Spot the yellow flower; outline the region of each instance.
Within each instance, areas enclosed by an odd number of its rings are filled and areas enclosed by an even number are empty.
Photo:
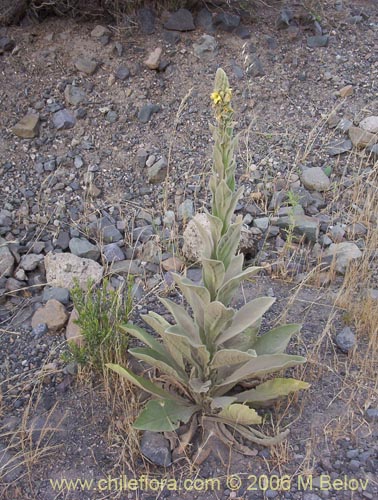
[[[216,91],[212,93],[210,97],[212,101],[213,101],[215,105],[221,102],[222,100],[222,98],[219,92]]]

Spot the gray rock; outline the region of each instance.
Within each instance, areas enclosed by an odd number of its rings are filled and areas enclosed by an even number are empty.
[[[48,172],[52,172],[55,171],[57,165],[55,159],[51,159],[44,162],[43,167],[44,171]]]
[[[211,12],[206,8],[202,8],[197,14],[196,18],[195,19],[195,23],[196,27],[202,29],[206,32],[209,33],[213,33],[215,30],[213,23],[212,16]]]
[[[328,145],[328,153],[330,156],[334,156],[342,154],[351,150],[353,146],[351,141],[347,139],[345,140],[341,139],[343,140],[339,140],[333,141]]]
[[[140,167],[144,167],[149,156],[149,154],[147,150],[143,148],[139,149],[137,152],[136,158],[137,156],[137,162]]]
[[[217,14],[214,19],[214,25],[219,29],[223,31],[230,32],[232,31],[239,26],[240,22],[240,16],[224,11]]]
[[[39,115],[34,113],[30,113],[25,116],[13,127],[12,132],[16,135],[21,138],[28,138],[26,139],[37,137],[39,132]]]
[[[74,164],[75,168],[79,169],[79,168],[83,167],[84,163],[83,158],[80,156],[75,156],[74,160]]]
[[[74,237],[69,241],[69,246],[71,253],[79,257],[90,259],[97,261],[100,256],[100,251],[97,245],[90,243],[87,239],[83,238]]]
[[[162,182],[165,178],[167,174],[167,169],[168,165],[167,160],[163,156],[161,159],[156,162],[153,166],[149,168],[147,173],[148,181],[150,184],[154,184]]]
[[[364,130],[374,134],[378,134],[378,116],[369,116],[361,121],[359,124],[359,127]]]
[[[344,353],[348,353],[355,346],[356,342],[356,338],[354,333],[353,332],[349,327],[345,327],[342,331],[337,334],[335,340],[337,345]]]
[[[21,281],[18,280],[11,277],[9,278],[8,278],[5,284],[5,290],[9,292],[13,292],[21,289],[25,287],[25,282]]]
[[[64,129],[69,129],[73,127],[76,123],[76,119],[74,115],[69,111],[67,109],[63,109],[61,110],[56,112],[53,116],[53,123],[55,127],[59,130]]]
[[[158,112],[161,110],[161,106],[160,106],[156,104],[149,104],[151,103],[144,105],[140,110],[138,114],[138,120],[142,123],[147,123],[151,118],[153,114]]]
[[[336,129],[340,130],[345,133],[353,126],[353,122],[345,118],[342,118],[339,122],[336,127]]]
[[[80,71],[88,75],[93,75],[95,72],[97,68],[97,62],[87,57],[79,57],[75,62],[75,67]]]
[[[21,258],[20,265],[19,263],[20,268],[26,271],[31,271],[35,270],[44,258],[43,255],[30,253],[30,254],[23,255]]]
[[[156,17],[155,13],[152,9],[148,8],[140,8],[137,12],[137,16],[140,28],[141,28],[142,33],[149,35],[153,34],[155,30],[155,23]]]
[[[141,442],[141,450],[144,455],[155,464],[159,466],[167,467],[172,464],[172,459],[170,447],[169,442],[161,433],[157,433],[149,431],[144,431]]]
[[[247,64],[247,68],[246,73],[251,76],[254,77],[258,77],[263,76],[265,75],[265,71],[263,65],[261,61],[257,56],[253,55],[249,55],[246,62]]]
[[[316,36],[311,36],[307,37],[307,43],[308,47],[313,48],[327,47],[329,43],[329,35],[314,35]]]
[[[301,180],[305,188],[312,190],[318,191],[320,192],[328,190],[330,186],[330,181],[328,177],[320,167],[309,168],[304,170],[301,176]]]
[[[76,106],[86,100],[86,95],[85,91],[78,87],[71,85],[67,85],[64,92],[65,98],[68,104],[70,104]]]
[[[105,117],[106,121],[108,121],[110,123],[115,123],[118,119],[118,113],[116,111],[112,110],[111,110],[109,111],[108,111]]]
[[[216,39],[212,36],[205,34],[200,39],[199,43],[194,43],[193,46],[194,54],[200,59],[211,59],[215,57],[218,45]]]
[[[90,224],[90,228],[100,241],[106,243],[111,243],[116,242],[122,240],[123,237],[121,233],[113,223],[106,217],[102,217],[101,219]]]
[[[115,74],[116,78],[122,81],[123,81],[130,77],[130,70],[124,66],[119,66]]]
[[[61,249],[62,250],[67,250],[69,246],[70,236],[69,232],[67,231],[60,231],[58,235],[58,237],[55,243],[55,245],[56,247]]]
[[[336,224],[336,225],[330,228],[330,236],[333,242],[335,243],[339,243],[344,239],[345,233],[345,229],[338,224]]]
[[[106,245],[105,245],[102,250],[105,258],[107,262],[111,263],[112,262],[116,262],[121,261],[125,259],[125,256],[121,248],[115,243],[111,243]]]
[[[154,234],[154,230],[152,225],[146,225],[144,226],[135,228],[133,231],[133,241],[139,241],[143,243],[148,241],[153,235]]]
[[[251,37],[251,33],[249,28],[245,26],[241,26],[241,25],[234,30],[234,34],[243,40],[249,39]]]
[[[13,50],[16,45],[14,40],[11,39],[6,36],[2,36],[4,37],[0,37],[0,53],[5,52],[9,52]]]
[[[65,305],[68,305],[70,301],[70,293],[68,289],[67,288],[57,287],[45,287],[43,292],[42,299],[43,302],[47,302],[49,300],[54,299],[59,302]]]
[[[111,266],[108,272],[113,274],[140,275],[144,275],[144,270],[140,265],[139,261],[135,260],[130,260],[126,259],[121,261],[114,262]]]
[[[366,412],[366,416],[368,420],[377,422],[378,420],[378,408],[369,408]]]
[[[99,25],[98,25],[92,30],[91,35],[91,37],[99,39],[105,36],[107,36],[111,35],[111,31],[107,28],[103,26]]]
[[[11,483],[16,483],[19,478],[25,473],[25,468],[22,464],[21,458],[12,452],[4,445],[0,442],[0,469],[2,480],[3,485]]]
[[[56,253],[58,254],[49,253],[44,260],[46,272],[46,280],[49,285],[61,287],[70,289],[74,287],[75,283],[75,279],[77,279],[80,287],[84,290],[87,290],[88,284],[88,280],[93,280],[94,282],[98,282],[102,279],[103,273],[103,268],[97,263],[90,259],[81,258],[69,253]]]
[[[305,236],[306,240],[312,242],[317,242],[319,234],[319,220],[315,218],[304,215],[293,215],[291,216],[281,217],[273,223],[280,228],[287,229],[292,229],[294,234],[300,236]]]
[[[361,258],[362,252],[355,243],[351,242],[344,242],[340,243],[335,243],[330,245],[325,251],[323,255],[324,259],[329,262],[334,264],[335,270],[340,274],[345,274],[347,268],[350,262],[356,259]]]
[[[11,277],[14,266],[15,261],[14,257],[8,247],[8,242],[0,237],[0,278],[5,277]]]
[[[264,231],[268,229],[269,224],[270,220],[269,217],[261,217],[259,218],[255,218],[253,221],[253,226],[260,229],[262,231]]]
[[[36,337],[37,338],[39,338],[46,334],[48,331],[48,327],[46,323],[39,323],[33,328],[32,329],[32,335]]]
[[[352,126],[348,131],[349,136],[354,146],[360,149],[362,149],[368,146],[372,146],[378,143],[378,134],[373,134],[361,128]]]
[[[287,7],[285,7],[281,9],[279,16],[276,21],[276,27],[279,29],[284,29],[289,27],[293,18],[293,12]]]
[[[164,30],[163,33],[163,38],[166,43],[173,46],[180,42],[181,38],[180,32],[174,31]],[[159,65],[160,67],[160,62]]]
[[[368,146],[366,149],[367,153],[371,155],[375,158],[378,158],[378,144],[376,144],[372,146]]]
[[[190,11],[186,9],[182,8],[172,14],[164,25],[164,28],[168,30],[179,31],[181,32],[194,30],[195,28],[193,17]]]
[[[187,220],[192,218],[194,213],[194,205],[192,200],[190,199],[186,199],[179,205],[178,210],[178,219],[181,220]]]

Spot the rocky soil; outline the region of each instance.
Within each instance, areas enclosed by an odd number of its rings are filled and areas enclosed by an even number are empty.
[[[267,293],[278,298],[267,324],[286,313],[285,320],[304,323],[302,336],[291,349],[310,358],[303,378],[312,382],[311,390],[283,412],[284,405],[277,406],[273,420],[284,414],[282,425],[295,420],[287,446],[272,451],[257,449],[255,458],[232,455],[225,465],[215,452],[199,471],[200,478],[222,477],[222,489],[217,492],[180,492],[180,498],[374,499],[378,495],[377,476],[378,401],[375,380],[369,380],[350,405],[343,381],[352,381],[359,368],[349,360],[357,347],[363,357],[367,350],[367,338],[359,338],[342,311],[331,308],[349,266],[367,257],[369,235],[377,229],[378,91],[378,7],[375,0],[323,2],[318,11],[279,4],[256,8],[252,20],[220,9],[157,14],[147,8],[138,12],[133,26],[80,23],[51,17],[40,23],[0,28],[1,109],[0,174],[0,485],[6,498],[105,498],[97,492],[54,493],[48,479],[118,476],[123,473],[141,475],[147,466],[155,477],[189,475],[188,464],[172,464],[170,445],[166,438],[144,437],[141,450],[154,466],[141,456],[133,463],[125,458],[121,426],[109,432],[110,422],[123,420],[117,412],[112,415],[102,390],[95,382],[90,389],[77,378],[77,366],[63,361],[67,338],[74,337],[70,291],[76,278],[85,290],[89,277],[99,282],[107,275],[113,288],[126,290],[129,276],[134,276],[135,319],[149,308],[159,309],[153,290],[173,296],[171,271],[185,272],[193,279],[200,277],[197,260],[201,244],[192,219],[209,204],[208,181],[212,142],[209,125],[213,120],[209,97],[217,67],[224,67],[232,84],[240,147],[238,153],[238,183],[244,185],[244,194],[236,210],[245,220],[241,249],[248,260],[264,265],[267,270],[238,297]],[[315,489],[305,492],[294,481],[289,491],[277,492],[271,484],[266,492],[248,490],[248,474],[298,475],[312,472]],[[368,480],[368,487],[354,492],[315,488],[324,474]],[[355,291],[366,295],[377,308],[377,254],[371,253],[371,289]],[[226,485],[226,474],[243,472],[243,485],[233,491]],[[140,491],[110,498],[155,498],[155,493]],[[373,206],[368,218],[362,205],[369,198]],[[178,498],[177,493],[165,490],[159,498]],[[350,412],[356,417],[345,423],[342,417]]]

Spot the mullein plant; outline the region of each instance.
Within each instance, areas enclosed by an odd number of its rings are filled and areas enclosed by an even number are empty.
[[[307,383],[291,378],[268,378],[271,374],[305,363],[304,357],[284,353],[290,338],[299,332],[300,324],[286,324],[259,335],[259,328],[264,314],[276,300],[270,297],[256,298],[237,310],[229,306],[242,281],[258,273],[261,268],[252,266],[243,270],[244,255],[238,252],[242,222],[241,216],[234,218],[235,207],[243,192],[243,188],[235,189],[235,146],[233,112],[231,105],[232,92],[225,71],[217,69],[214,91],[211,95],[216,122],[212,130],[215,140],[212,173],[209,183],[212,196],[211,212],[206,211],[209,230],[198,223],[197,227],[203,241],[202,268],[202,283],[196,283],[178,274],[173,274],[174,280],[186,301],[188,308],[165,298],[159,298],[175,320],[172,324],[152,310],[141,318],[161,337],[162,343],[142,328],[130,323],[119,326],[122,330],[143,342],[147,347],[129,349],[131,355],[159,370],[161,384],[134,374],[128,369],[111,363],[107,366],[153,396],[133,423],[136,429],[154,431],[174,431],[182,425],[191,422],[190,428],[195,431],[198,423],[204,428],[204,443],[209,437],[209,429],[223,441],[245,452],[249,448],[240,443],[239,437],[261,445],[273,445],[284,439],[288,434],[288,430],[269,438],[254,426],[263,423],[255,408],[266,406],[278,398],[308,387]]]

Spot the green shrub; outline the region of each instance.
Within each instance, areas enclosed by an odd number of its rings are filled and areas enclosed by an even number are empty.
[[[113,364],[106,365],[153,396],[133,424],[136,429],[159,431],[172,431],[187,423],[196,415],[201,415],[202,426],[211,423],[211,429],[228,444],[238,434],[251,441],[270,446],[287,436],[287,431],[275,437],[268,437],[252,426],[262,423],[262,417],[253,409],[267,404],[276,398],[308,387],[307,383],[290,378],[273,378],[266,380],[267,375],[304,363],[304,357],[284,354],[291,336],[299,332],[300,325],[289,324],[275,328],[262,335],[258,335],[263,314],[270,308],[274,301],[271,297],[256,298],[236,311],[230,304],[242,281],[258,273],[261,268],[251,267],[243,270],[244,255],[237,253],[242,222],[241,215],[234,219],[234,211],[243,189],[235,190],[235,167],[234,150],[237,142],[233,135],[233,111],[231,107],[232,94],[227,77],[222,69],[218,69],[215,80],[215,88],[211,95],[217,123],[212,129],[215,141],[213,166],[210,187],[212,195],[212,213],[206,212],[210,227],[209,231],[196,224],[204,242],[202,259],[202,285],[174,273],[174,280],[190,307],[185,308],[166,298],[159,298],[176,322],[171,324],[153,310],[141,317],[162,339],[162,344],[143,329],[130,323],[123,326],[123,330],[145,343],[148,347],[129,349],[132,355],[158,369],[169,382],[168,389],[158,384],[132,373],[129,369]],[[244,391],[238,388],[238,384],[248,381],[251,389]]]
[[[88,291],[83,291],[77,282],[71,292],[71,297],[78,316],[77,320],[73,321],[80,327],[82,338],[82,343],[69,342],[70,353],[68,357],[82,365],[90,365],[96,369],[100,368],[106,363],[121,359],[122,355],[127,349],[128,341],[127,337],[116,328],[118,324],[127,321],[132,307],[131,282],[129,282],[125,295],[122,290],[115,290],[110,287],[108,279],[104,279],[101,287],[96,287],[92,281],[88,283]]]

